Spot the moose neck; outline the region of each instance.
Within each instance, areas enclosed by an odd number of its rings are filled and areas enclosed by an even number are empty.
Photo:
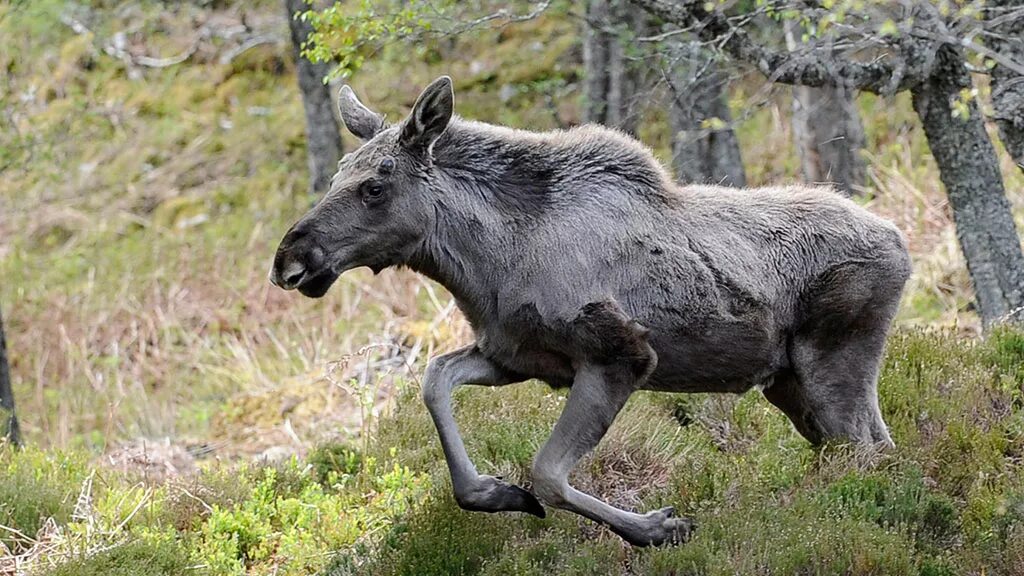
[[[551,157],[545,157],[543,143],[527,133],[455,119],[434,147],[435,224],[409,266],[442,284],[454,295],[460,307],[473,325],[477,326],[495,312],[498,290],[513,268],[525,230],[550,203],[555,184],[550,167]]]

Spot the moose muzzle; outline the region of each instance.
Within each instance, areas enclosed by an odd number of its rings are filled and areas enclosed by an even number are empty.
[[[327,265],[325,251],[301,221],[285,235],[276,253],[269,280],[275,285],[286,290],[297,289],[306,296],[315,297],[323,296],[337,278],[337,274]]]

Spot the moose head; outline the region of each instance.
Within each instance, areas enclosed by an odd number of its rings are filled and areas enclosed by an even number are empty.
[[[297,289],[306,297],[321,298],[341,274],[350,269],[365,266],[376,272],[390,266],[406,263],[422,243],[436,218],[433,199],[432,146],[445,131],[453,115],[454,97],[451,78],[443,76],[432,83],[420,94],[409,116],[397,124],[389,125],[383,116],[365,107],[348,86],[342,87],[339,97],[340,114],[347,128],[362,141],[362,146],[342,159],[327,194],[285,234],[276,253],[270,279],[276,285],[287,290]]]

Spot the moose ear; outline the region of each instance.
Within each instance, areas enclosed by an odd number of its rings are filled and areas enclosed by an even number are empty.
[[[451,77],[442,76],[425,88],[415,103],[412,113],[405,121],[401,131],[400,140],[401,145],[408,148],[413,147],[427,149],[446,129],[453,115],[454,103],[454,96]]]
[[[349,86],[345,85],[340,89],[338,104],[342,120],[349,131],[360,139],[366,141],[371,139],[384,128],[385,124],[383,115],[373,112],[362,104]]]

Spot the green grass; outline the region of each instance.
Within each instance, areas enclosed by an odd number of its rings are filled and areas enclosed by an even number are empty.
[[[756,393],[732,400],[717,396],[640,395],[632,401],[596,454],[583,463],[575,482],[608,499],[647,509],[671,503],[701,525],[693,541],[676,549],[628,550],[614,535],[568,513],[556,512],[544,521],[518,515],[490,515],[460,511],[453,502],[436,441],[422,442],[429,424],[422,408],[411,397],[381,424],[378,441],[434,472],[430,501],[394,525],[374,549],[338,560],[332,574],[535,574],[548,573],[671,574],[1012,574],[1024,567],[1024,468],[1024,406],[1021,401],[1024,379],[1014,371],[1022,362],[1019,332],[1003,332],[982,343],[942,334],[897,333],[891,340],[881,384],[882,405],[899,448],[889,454],[869,454],[841,444],[814,451],[792,429],[784,417]],[[521,479],[530,454],[545,435],[559,398],[541,387],[516,390],[466,390],[458,400],[456,412],[471,455],[484,471]],[[676,417],[677,399],[685,399],[693,419],[683,428]],[[497,436],[505,446],[497,451],[490,441]]]
[[[881,404],[898,448],[881,454],[839,444],[812,449],[762,396],[637,394],[600,445],[574,472],[573,484],[621,507],[644,510],[671,504],[700,525],[693,540],[679,547],[648,550],[630,548],[606,529],[575,515],[553,510],[545,520],[518,514],[487,514],[462,511],[455,503],[436,434],[414,387],[407,387],[365,443],[321,445],[306,458],[277,465],[206,465],[197,476],[140,485],[134,475],[114,472],[79,455],[30,450],[0,452],[0,468],[6,481],[0,489],[0,524],[20,531],[3,539],[15,553],[31,555],[34,539],[49,543],[69,563],[44,574],[118,574],[138,558],[151,558],[151,574],[239,575],[268,573],[342,575],[727,574],[1018,574],[1024,565],[1024,334],[1003,329],[980,341],[943,332],[897,331],[891,338],[880,381]],[[530,462],[564,404],[564,395],[534,382],[500,389],[466,388],[455,395],[455,411],[471,457],[483,472],[527,483]],[[60,530],[38,530],[52,517]]]
[[[116,546],[93,555],[71,560],[48,572],[48,576],[184,576],[195,572],[188,564],[187,557],[179,546],[173,542],[154,543],[144,542],[133,542]]]
[[[79,493],[79,489],[87,476],[87,466],[82,457],[38,452],[27,452],[11,459],[10,448],[0,448],[4,457],[0,459],[0,467],[4,480],[0,485],[0,525],[5,527],[0,534],[0,542],[12,549],[17,550],[26,545],[28,538],[33,538],[42,527],[45,520],[51,518],[62,524],[70,521]]]

